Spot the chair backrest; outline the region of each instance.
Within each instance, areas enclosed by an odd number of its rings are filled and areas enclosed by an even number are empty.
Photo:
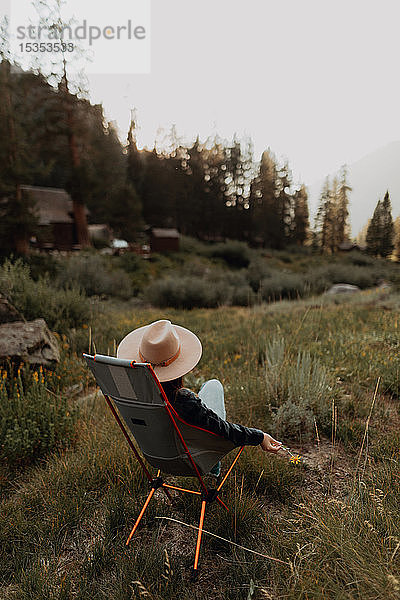
[[[215,434],[184,422],[169,403],[151,365],[97,354],[93,356],[83,354],[85,359],[104,395],[109,397],[113,400],[125,422],[134,437],[147,461],[153,466],[168,474],[196,476],[195,471],[180,436],[181,435],[192,458],[201,475],[206,474],[218,461],[235,447],[233,443]]]

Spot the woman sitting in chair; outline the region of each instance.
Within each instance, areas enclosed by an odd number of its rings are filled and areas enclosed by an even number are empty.
[[[259,445],[263,451],[277,453],[282,444],[261,430],[231,423],[226,420],[223,385],[214,378],[204,383],[197,394],[183,386],[183,376],[191,371],[201,359],[202,345],[197,336],[189,330],[180,326],[171,324],[169,320],[160,320],[130,332],[120,343],[117,353],[117,357],[151,364],[160,382],[169,401],[181,418],[188,423],[217,434],[233,442],[235,446],[252,445]],[[219,475],[220,465],[218,464],[211,471],[215,476]]]

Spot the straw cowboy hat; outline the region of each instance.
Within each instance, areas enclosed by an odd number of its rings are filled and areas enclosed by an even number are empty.
[[[188,373],[200,360],[202,352],[202,344],[196,335],[186,328],[173,324],[168,320],[159,320],[146,326],[141,327],[130,332],[120,343],[117,350],[117,357],[151,364],[160,382],[176,379]]]

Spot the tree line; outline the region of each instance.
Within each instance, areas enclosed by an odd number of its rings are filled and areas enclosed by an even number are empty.
[[[26,252],[28,238],[36,231],[34,208],[20,190],[23,184],[65,188],[72,196],[79,243],[84,246],[89,244],[84,204],[88,206],[90,221],[109,224],[117,236],[133,242],[145,226],[175,227],[183,234],[206,240],[238,239],[257,246],[281,249],[291,245],[313,244],[315,249],[324,252],[336,252],[349,237],[348,214],[350,188],[346,167],[331,181],[327,178],[322,190],[314,228],[310,230],[307,190],[304,184],[295,185],[288,163],[279,161],[270,149],[264,151],[260,161],[255,161],[251,139],[222,140],[219,136],[202,141],[198,138],[190,145],[180,141],[174,126],[162,139],[157,139],[152,150],[140,150],[137,145],[135,117],[131,119],[126,144],[122,144],[113,125],[105,120],[101,105],[92,105],[88,100],[70,92],[65,64],[57,85],[53,85],[40,73],[26,72],[14,66],[3,56],[0,66],[0,92],[3,99],[0,108],[0,236],[2,251]],[[388,256],[393,248],[393,227],[389,195],[375,209],[367,235],[367,250],[373,254]]]
[[[211,240],[231,238],[280,249],[292,243],[301,245],[306,241],[309,226],[306,187],[294,186],[288,163],[280,164],[270,150],[264,151],[260,164],[254,161],[251,140],[234,138],[231,142],[216,137],[203,143],[198,139],[190,145],[180,143],[173,127],[166,137],[161,150],[156,143],[152,150],[139,150],[136,141],[136,123],[132,120],[125,145],[121,144],[113,124],[105,122],[102,107],[70,93],[65,71],[56,87],[51,86],[43,75],[22,71],[4,60],[0,63],[0,91],[6,102],[2,103],[0,115],[0,158],[1,238],[4,245],[22,252],[26,241],[35,229],[34,211],[27,198],[22,197],[21,186],[25,184],[65,188],[72,197],[79,242],[87,246],[88,240],[83,205],[88,205],[91,221],[109,224],[117,235],[133,242],[144,224],[163,227],[177,227],[181,233]]]

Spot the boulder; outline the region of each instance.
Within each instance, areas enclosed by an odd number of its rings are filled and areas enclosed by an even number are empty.
[[[4,296],[0,294],[0,324],[4,323],[8,323],[18,321],[23,321],[24,319],[22,315],[19,312]]]
[[[357,286],[349,284],[339,283],[341,284],[335,284],[325,293],[330,295],[343,294],[349,294],[354,293],[360,291],[360,288]]]
[[[60,353],[57,340],[53,333],[50,332],[44,319],[37,319],[30,322],[17,321],[10,323],[4,323],[0,325],[0,362],[4,362],[8,360],[17,361],[22,361],[29,364],[40,365],[48,367],[52,366],[60,360]]]

